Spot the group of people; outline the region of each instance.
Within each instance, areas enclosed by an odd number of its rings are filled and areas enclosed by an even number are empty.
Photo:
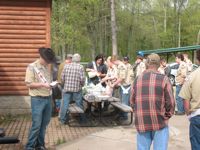
[[[138,55],[134,65],[130,65],[128,56],[123,57],[121,60],[114,56],[109,56],[106,60],[103,54],[96,56],[95,60],[89,63],[85,68],[80,64],[81,56],[77,53],[73,55],[67,55],[65,62],[59,65],[57,76],[57,81],[63,85],[62,98],[61,107],[59,117],[61,124],[67,124],[69,120],[68,113],[69,102],[73,99],[78,107],[83,108],[82,88],[85,84],[86,75],[88,78],[88,82],[96,85],[100,84],[105,87],[105,94],[112,96],[118,88],[121,101],[124,104],[132,107],[135,114],[135,124],[137,131],[137,146],[138,150],[149,149],[153,140],[155,149],[163,150],[167,149],[169,134],[168,121],[174,113],[175,109],[175,101],[173,92],[173,88],[168,77],[167,77],[163,61],[158,54],[150,54],[144,59],[143,53]],[[48,48],[39,48],[40,58],[27,67],[25,82],[29,88],[29,94],[31,97],[32,121],[32,126],[29,134],[28,141],[25,149],[30,150],[34,149],[41,150],[45,149],[45,144],[44,140],[46,128],[50,121],[52,108],[51,103],[52,86],[51,85],[52,80],[51,69],[49,69],[48,64],[55,62],[55,55],[52,49]],[[180,65],[177,74],[176,81],[177,91],[177,98],[182,100],[176,102],[178,109],[177,114],[185,113],[190,116],[191,125],[190,128],[190,137],[192,148],[197,149],[200,145],[199,139],[200,131],[200,122],[198,122],[200,114],[200,104],[199,102],[200,92],[198,92],[198,75],[199,69],[193,72],[188,75],[188,68],[182,57],[182,56],[176,55],[176,60]],[[119,120],[128,120],[128,113],[119,112]],[[86,118],[83,113],[80,117],[80,123],[85,122]],[[197,52],[197,59],[200,63],[200,49]]]

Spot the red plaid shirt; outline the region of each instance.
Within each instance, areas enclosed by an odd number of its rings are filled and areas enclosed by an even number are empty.
[[[175,106],[175,102],[173,92],[173,90],[169,80],[167,76],[163,75],[158,72],[153,71],[149,70],[146,70],[143,74],[137,77],[132,87],[132,94],[131,103],[134,104],[135,118],[135,125],[138,132],[142,132],[159,130],[166,126],[168,123],[169,118],[173,115]]]

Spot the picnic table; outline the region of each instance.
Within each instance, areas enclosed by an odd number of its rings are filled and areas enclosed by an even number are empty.
[[[109,126],[107,125],[112,125],[117,124],[116,122],[116,118],[120,110],[121,111],[131,113],[131,118],[130,123],[126,124],[128,125],[131,124],[133,120],[133,116],[132,109],[131,107],[121,103],[120,99],[112,96],[106,95],[104,90],[103,87],[99,86],[97,86],[91,85],[93,86],[88,86],[84,87],[83,91],[85,91],[83,95],[83,99],[85,103],[86,101],[87,107],[87,108],[85,112],[81,109],[74,105],[70,105],[69,112],[72,113],[77,113],[79,114],[84,113],[86,114],[88,119],[89,119],[89,122],[94,122],[90,124],[92,125],[90,126],[104,125]],[[109,105],[111,109],[107,110],[104,110],[104,104],[109,104]],[[95,111],[93,110],[97,110],[97,112]]]
[[[129,124],[128,122],[128,125],[132,123],[133,114],[132,112],[132,108],[121,103],[119,98],[114,97],[106,95],[98,94],[100,95],[96,94],[98,95],[91,94],[87,94],[84,96],[84,100],[88,105],[89,113],[92,114],[91,108],[94,107],[96,108],[96,104],[97,104],[98,112],[98,116],[97,116],[100,123],[104,124],[105,125],[106,125],[103,119],[103,107],[105,102],[109,102],[113,107],[119,109],[121,111],[131,113],[131,120]],[[113,119],[113,116],[112,117]]]
[[[99,124],[103,124],[106,125],[103,119],[103,115],[104,109],[103,109],[105,101],[106,102],[110,102],[108,103],[115,102],[120,102],[120,99],[119,98],[111,97],[107,95],[98,95],[88,94],[84,95],[84,101],[87,103],[88,109],[87,108],[88,112],[86,113],[89,113],[91,118],[93,116],[98,119]],[[97,109],[98,111],[97,115],[94,115],[93,111],[92,113],[92,108]]]

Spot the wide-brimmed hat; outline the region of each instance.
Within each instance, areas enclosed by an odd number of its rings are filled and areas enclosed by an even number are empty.
[[[43,48],[39,48],[39,53],[41,57],[45,60],[45,62],[49,64],[49,63],[53,63],[56,62],[55,54],[51,48],[47,48],[41,47]]]

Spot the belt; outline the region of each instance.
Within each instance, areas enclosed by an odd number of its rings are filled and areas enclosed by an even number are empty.
[[[31,96],[35,98],[47,99],[51,97],[52,96]]]

